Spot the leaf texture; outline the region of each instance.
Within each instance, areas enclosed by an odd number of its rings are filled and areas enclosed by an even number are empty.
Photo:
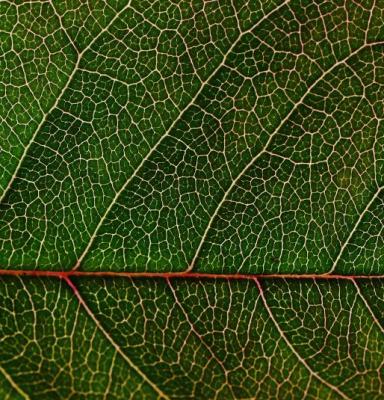
[[[270,0],[175,1],[170,0],[4,1],[0,2],[0,147],[0,398],[9,399],[384,399],[384,284],[384,1]]]

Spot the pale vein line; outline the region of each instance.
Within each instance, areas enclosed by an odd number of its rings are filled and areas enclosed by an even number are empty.
[[[380,329],[383,334],[384,332],[384,328],[378,320],[376,316],[370,306],[367,300],[360,290],[360,288],[354,278],[352,281],[356,289],[358,294],[363,302],[366,308],[370,314],[375,323],[377,324]]]
[[[365,34],[365,41],[367,44],[368,38],[368,33],[369,33],[372,20],[373,13],[376,8],[377,4],[376,5],[377,1],[378,0],[374,0],[372,6],[370,10],[370,14],[368,19],[367,26]]]
[[[20,388],[9,374],[0,366],[0,371],[4,376],[10,384],[24,399],[29,400],[30,400],[30,397]]]
[[[311,90],[330,73],[339,66],[346,63],[350,58],[365,48],[377,45],[384,44],[384,41],[366,44],[358,48],[343,59],[340,60],[327,70],[326,70],[313,82],[287,115],[270,135],[266,143],[257,155],[254,156],[247,165],[243,168],[239,174],[232,182],[226,191],[211,217],[205,230],[194,257],[185,272],[189,272],[193,269],[197,259],[199,257],[202,247],[205,242],[208,233],[216,216],[232,190],[237,184],[240,179],[248,169],[250,169],[260,156],[264,154],[275,136],[286,122],[288,121],[291,116],[303,102],[308,94],[310,94]]]
[[[98,329],[101,331],[104,336],[111,344],[114,348],[133,370],[147,383],[159,394],[161,398],[168,399],[170,398],[153,382],[141,371],[124,352],[118,344],[114,340],[104,328],[95,315],[89,307],[81,295],[79,291],[72,281],[68,278],[63,278],[72,290],[78,301],[81,304],[88,315],[93,321]]]
[[[157,141],[152,148],[141,161],[132,174],[123,185],[116,193],[114,197],[99,221],[99,222],[86,247],[78,259],[72,270],[76,270],[80,265],[85,256],[88,252],[94,241],[100,228],[117,200],[126,188],[136,176],[145,163],[157,149],[160,144],[170,133],[188,108],[195,103],[198,97],[212,77],[216,74],[219,69],[225,65],[228,56],[244,35],[250,32],[257,27],[274,13],[291,1],[287,0],[266,14],[256,23],[251,27],[241,33],[224,55],[221,62],[201,85],[199,89],[191,100],[180,112],[179,117],[174,120],[174,121],[162,136]]]
[[[370,201],[369,201],[364,209],[360,214],[359,217],[350,232],[347,238],[343,244],[339,252],[337,257],[334,262],[331,268],[326,274],[330,274],[334,272],[336,268],[338,263],[341,258],[353,235],[356,231],[364,216],[368,211],[371,206],[378,196],[383,188],[384,187],[379,187],[376,192],[372,197]]]
[[[260,295],[264,306],[268,314],[275,326],[280,335],[286,343],[292,352],[297,358],[301,364],[303,364],[310,374],[317,379],[322,383],[335,392],[340,395],[343,399],[348,400],[352,400],[338,388],[330,383],[324,379],[314,371],[312,369],[304,359],[300,355],[295,349],[288,339],[283,331],[280,327],[271,310],[267,302],[262,288],[260,283],[259,283],[258,279],[254,279],[255,282],[259,290]]]
[[[92,45],[97,41],[102,34],[106,32],[115,21],[130,5],[131,1],[129,1],[111,20],[93,39],[79,54],[76,48],[72,43],[73,48],[78,54],[76,62],[74,67],[68,78],[66,83],[62,89],[60,93],[53,104],[47,112],[43,116],[39,124],[33,134],[28,144],[24,149],[24,151],[12,176],[2,194],[0,197],[0,204],[1,204],[12,185],[14,181],[18,174],[22,164],[28,153],[31,146],[35,141],[36,138],[42,127],[51,113],[57,106],[72,81],[74,76],[78,70],[81,60],[85,52],[89,50]]]

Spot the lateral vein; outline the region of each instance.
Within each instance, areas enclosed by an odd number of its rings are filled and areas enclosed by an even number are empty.
[[[239,174],[232,182],[226,191],[211,217],[205,230],[201,240],[193,258],[187,269],[184,271],[188,272],[192,270],[200,254],[203,245],[214,220],[225,201],[242,176],[251,168],[261,155],[263,155],[267,150],[272,140],[282,127],[296,110],[303,102],[307,96],[317,84],[323,80],[326,76],[339,66],[346,63],[350,58],[365,48],[377,45],[384,44],[384,41],[380,41],[363,45],[355,50],[346,57],[338,61],[320,75],[308,88],[299,100],[294,105],[287,115],[270,135],[266,143],[259,153],[253,157],[245,167],[241,170]]]
[[[21,156],[14,172],[5,189],[0,197],[0,204],[1,204],[12,185],[14,181],[17,176],[23,162],[27,155],[32,144],[34,143],[37,136],[48,117],[51,113],[57,106],[72,81],[74,76],[78,70],[82,57],[98,39],[104,32],[108,30],[115,21],[126,9],[130,7],[130,0],[111,20],[91,41],[79,54],[76,47],[71,43],[78,55],[75,65],[72,71],[68,77],[67,81],[60,93],[53,104],[49,109],[43,116],[40,122],[27,145],[24,149],[22,156]],[[67,32],[64,30],[65,35],[68,37]],[[59,18],[61,26],[61,19]]]
[[[377,318],[369,304],[366,298],[361,291],[355,279],[352,279],[352,281],[354,285],[359,296],[363,302],[367,310],[370,314],[373,320],[377,325],[383,334],[384,332],[384,328]]]
[[[305,367],[310,374],[312,376],[322,383],[335,392],[345,400],[353,400],[350,398],[338,388],[327,381],[314,371],[295,349],[288,339],[283,331],[277,322],[267,302],[265,297],[264,292],[259,281],[255,278],[254,280],[259,290],[260,295],[264,306],[268,314],[275,326],[280,335],[301,364]]]
[[[140,368],[135,365],[132,361],[124,352],[121,348],[114,340],[104,328],[100,322],[84,300],[79,291],[73,282],[67,277],[63,278],[68,285],[72,290],[78,301],[82,306],[88,315],[93,321],[98,329],[101,331],[105,338],[109,341],[116,351],[139,376],[156,391],[159,396],[164,399],[169,399],[169,397],[153,382],[142,372]]]
[[[228,56],[244,35],[250,32],[254,29],[271,15],[287,4],[288,4],[290,0],[286,0],[277,7],[266,14],[251,27],[241,33],[233,43],[225,54],[221,62],[201,85],[199,89],[194,96],[180,112],[179,117],[175,119],[163,135],[158,140],[136,168],[132,174],[123,185],[116,193],[114,197],[99,221],[93,233],[90,238],[86,247],[78,258],[76,263],[72,269],[75,270],[79,268],[82,261],[92,245],[100,228],[119,197],[130,183],[136,176],[144,164],[157,149],[160,144],[170,133],[188,108],[196,102],[196,100],[206,85],[217,72],[225,63]]]
[[[332,274],[335,270],[341,258],[353,235],[360,224],[364,216],[368,211],[380,193],[383,188],[384,187],[379,187],[375,193],[367,204],[364,209],[360,214],[349,234],[346,240],[341,247],[339,252],[331,268],[327,273],[328,274]]]
[[[14,389],[25,399],[28,400],[30,400],[30,398],[16,383],[10,375],[6,372],[4,368],[0,366],[0,371],[13,388]]]

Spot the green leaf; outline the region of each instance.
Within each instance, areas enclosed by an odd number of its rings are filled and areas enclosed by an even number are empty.
[[[151,1],[143,0],[22,2],[4,0],[0,5],[0,162],[0,397],[6,399],[362,399],[384,399],[384,267],[384,1],[368,0],[358,2],[290,0]]]

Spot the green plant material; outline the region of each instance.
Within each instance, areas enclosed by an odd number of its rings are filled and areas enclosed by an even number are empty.
[[[32,1],[2,1],[0,11],[0,399],[76,399],[384,399],[384,283],[384,1],[194,0]]]

